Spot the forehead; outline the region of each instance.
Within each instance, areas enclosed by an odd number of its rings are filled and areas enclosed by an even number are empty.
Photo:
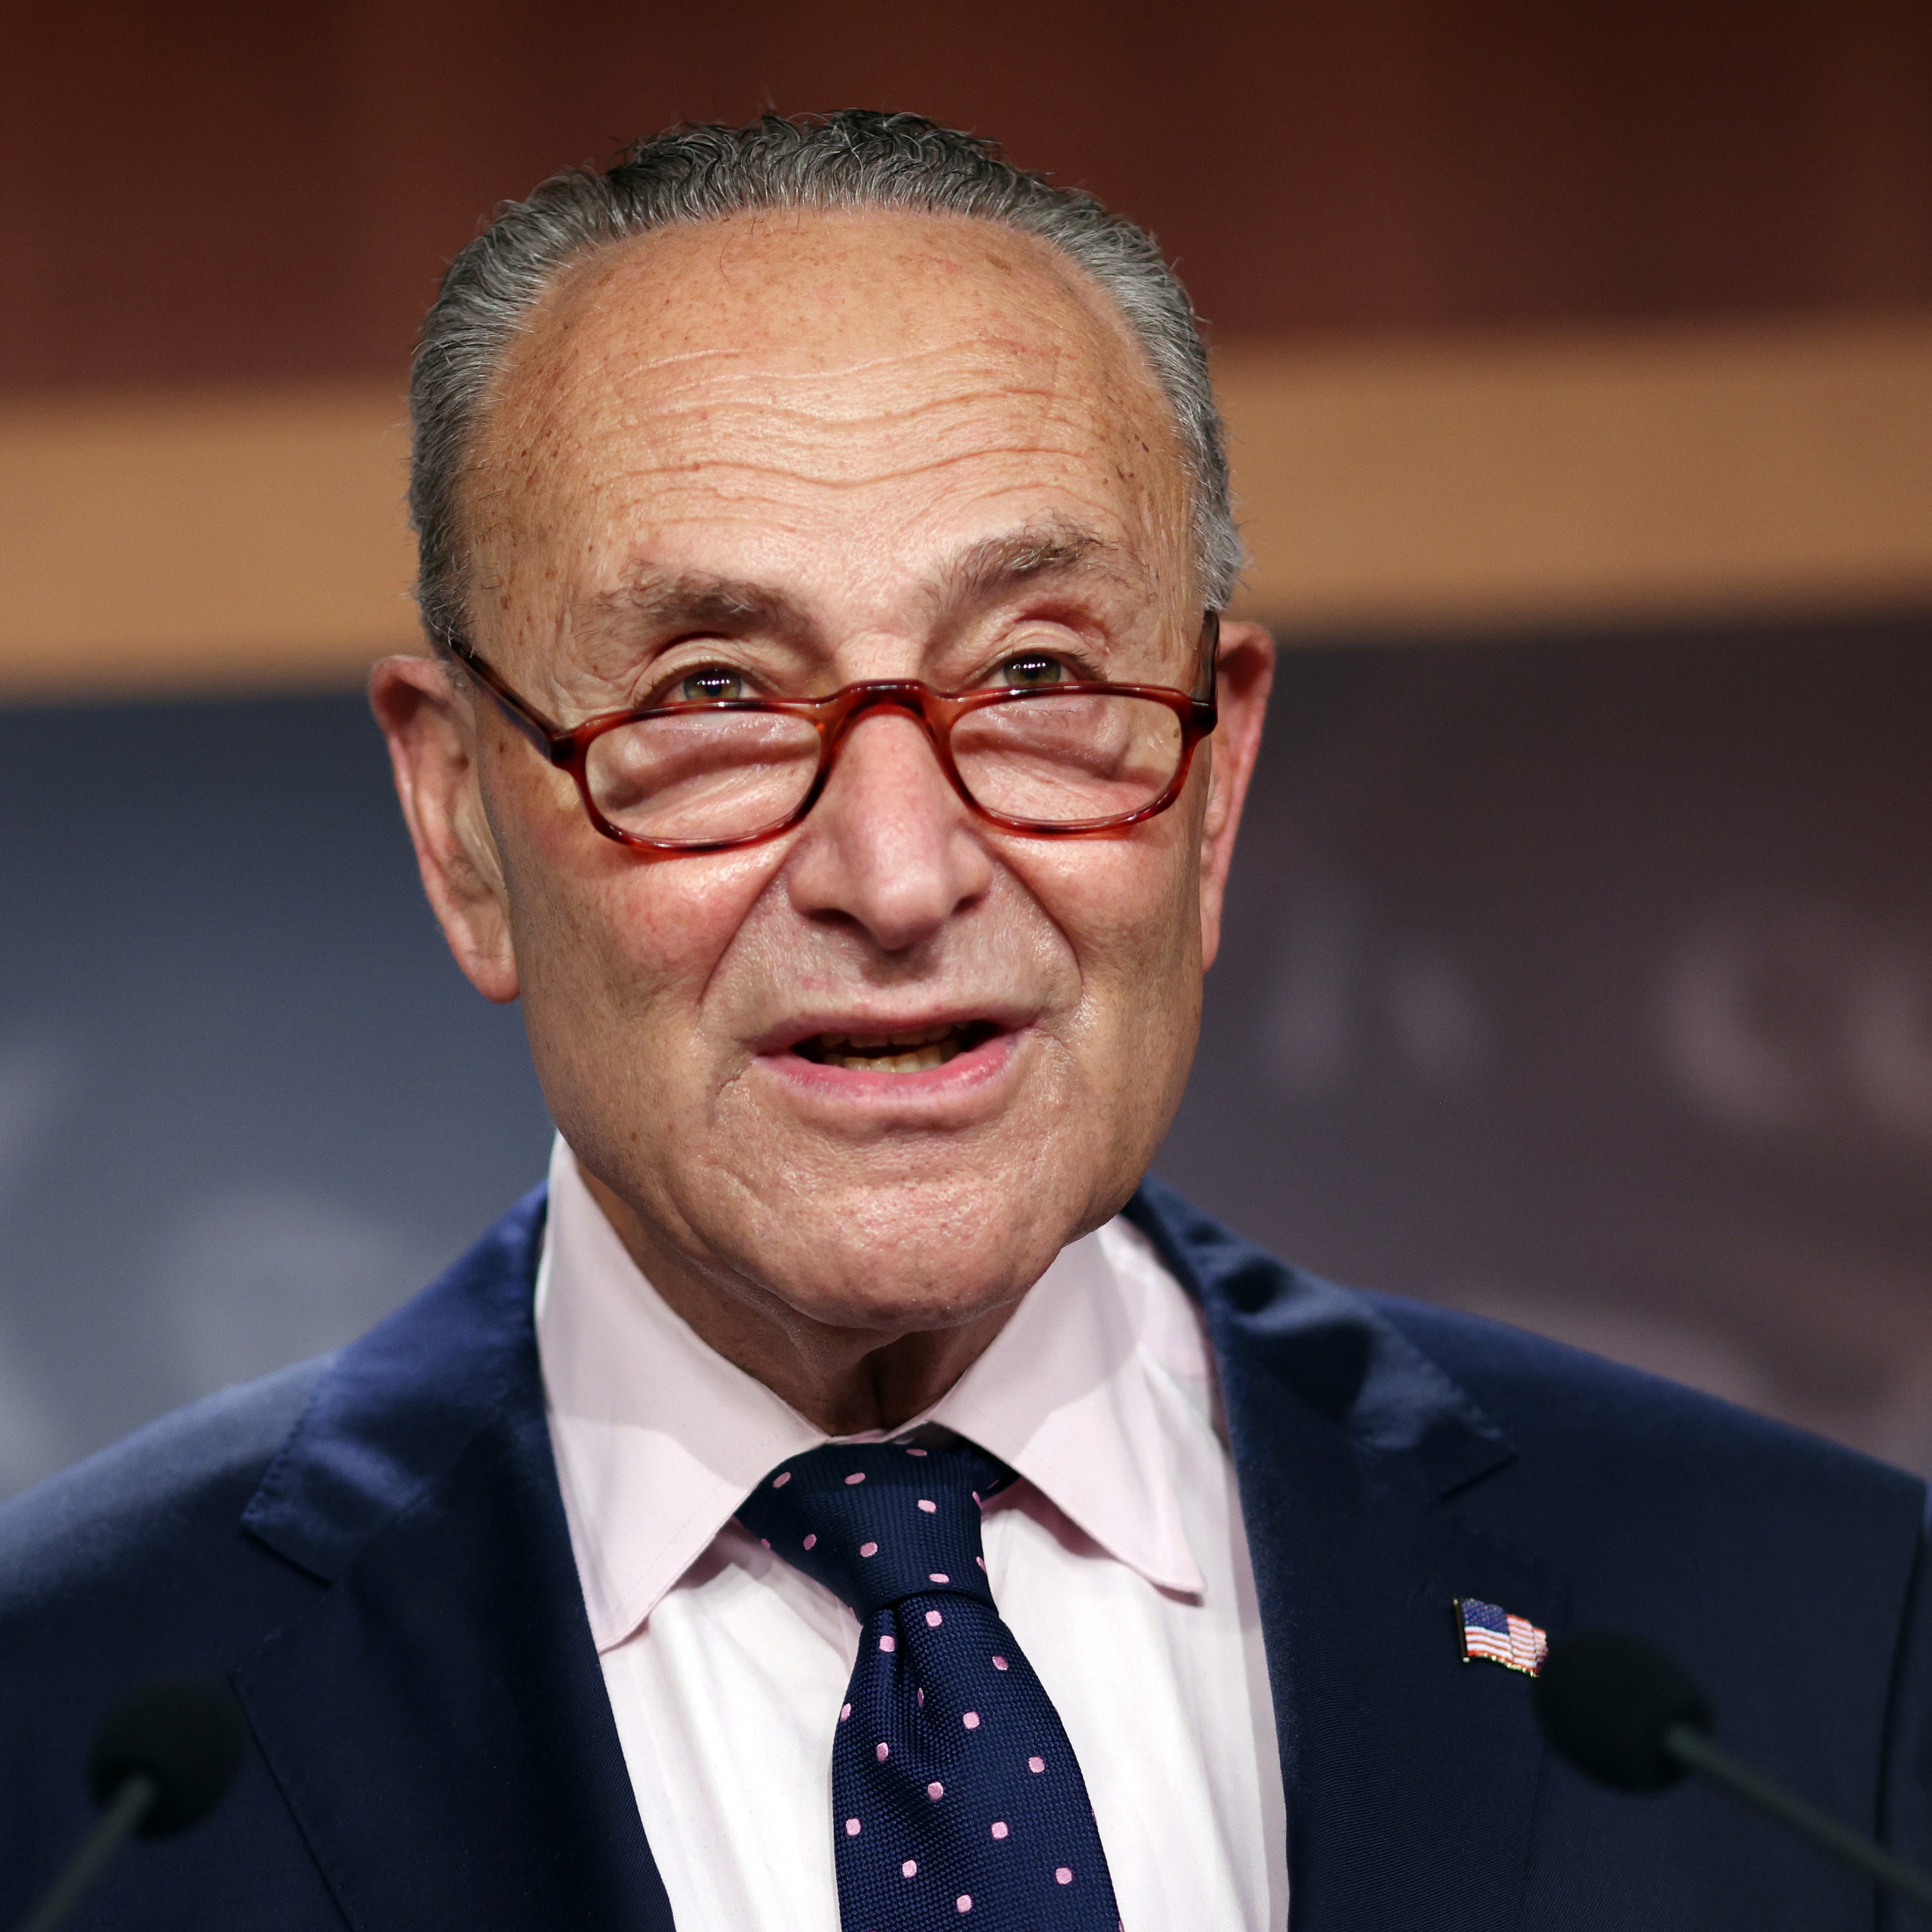
[[[1152,574],[1170,575],[1186,521],[1184,472],[1171,417],[1137,344],[1108,297],[1075,265],[1038,240],[978,220],[867,211],[862,213],[748,217],[655,232],[577,263],[549,293],[498,371],[472,467],[472,537],[514,538],[493,575],[525,574],[539,552],[552,580],[609,578],[644,547],[655,563],[761,574],[843,551],[846,571],[884,577],[918,553],[1042,515],[1078,522],[1146,556]]]

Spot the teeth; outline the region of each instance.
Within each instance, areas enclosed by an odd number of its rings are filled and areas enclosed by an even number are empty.
[[[943,1066],[964,1048],[961,1028],[949,1024],[894,1034],[822,1034],[811,1044],[816,1051],[811,1055],[825,1064],[875,1072],[909,1072],[928,1070]]]
[[[865,1054],[857,1053],[828,1053],[825,1057],[825,1063],[870,1071],[909,1072],[943,1066],[952,1056],[943,1047],[933,1044],[913,1051],[889,1055]]]
[[[957,1030],[949,1023],[909,1032],[891,1034],[822,1035],[821,1041],[828,1048],[845,1045],[857,1051],[871,1053],[883,1050],[908,1051],[943,1041]]]

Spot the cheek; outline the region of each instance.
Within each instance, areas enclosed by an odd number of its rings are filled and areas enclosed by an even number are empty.
[[[528,1025],[533,1032],[579,1052],[663,1025],[688,1041],[722,961],[775,869],[777,856],[767,847],[732,854],[658,860],[637,854],[597,834],[588,823],[573,788],[558,787],[540,767],[534,780],[499,792],[491,806],[504,861],[511,923]]]
[[[1071,840],[1057,844],[1036,843],[1011,858],[1034,898],[1062,935],[1078,970],[1081,987],[1078,1024],[1083,1033],[1106,1038],[1146,1032],[1151,1020],[1176,1011],[1175,989],[1199,977],[1200,927],[1192,815],[1177,810],[1119,839]]]

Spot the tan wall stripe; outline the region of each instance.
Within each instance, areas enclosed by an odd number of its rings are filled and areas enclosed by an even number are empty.
[[[1932,606],[1932,316],[1892,320],[1524,340],[1298,348],[1246,344],[1220,358],[1245,532],[1254,556],[1245,603],[1291,634],[1451,633],[1478,629]],[[382,651],[414,648],[398,397],[387,387],[341,386],[172,397],[108,396],[0,404],[0,697],[343,686]]]
[[[1300,630],[1421,630],[1932,606],[1932,316],[1883,321],[1300,352],[1250,349],[1223,357],[1220,372],[1254,563],[1248,592],[1255,608]]]
[[[414,648],[411,547],[402,517],[405,447],[399,398],[391,388],[343,387],[159,398],[105,397],[0,407],[0,692],[21,694],[343,685],[383,651]]]

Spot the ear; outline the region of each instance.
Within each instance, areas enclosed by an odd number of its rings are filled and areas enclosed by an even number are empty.
[[[492,1001],[513,1001],[520,991],[500,860],[484,808],[480,788],[474,710],[468,693],[458,691],[449,667],[429,657],[395,657],[380,660],[370,674],[369,700],[388,743],[394,779],[428,897],[458,965],[475,987]]]
[[[1201,827],[1200,902],[1203,968],[1212,965],[1218,950],[1225,886],[1244,800],[1258,755],[1266,704],[1275,668],[1275,647],[1269,632],[1256,623],[1223,624],[1216,660],[1219,722],[1208,746],[1211,784]]]

